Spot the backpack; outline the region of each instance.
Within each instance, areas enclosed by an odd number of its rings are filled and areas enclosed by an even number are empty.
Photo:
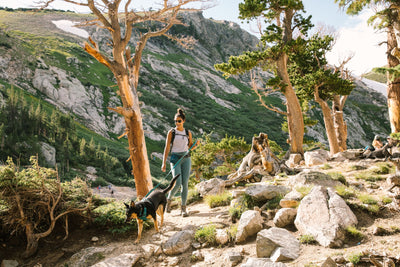
[[[175,132],[175,128],[172,128],[171,131],[172,135],[171,140],[171,148],[172,150],[172,146],[175,138],[176,133]],[[189,143],[189,130],[187,129],[185,129],[185,132],[188,139],[188,145]]]

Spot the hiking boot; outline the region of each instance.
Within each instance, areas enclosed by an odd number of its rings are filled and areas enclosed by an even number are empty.
[[[182,206],[181,209],[181,216],[184,217],[188,217],[189,216],[186,210],[186,206]]]
[[[166,212],[169,213],[171,212],[171,204],[172,200],[168,199],[167,201],[166,208]]]

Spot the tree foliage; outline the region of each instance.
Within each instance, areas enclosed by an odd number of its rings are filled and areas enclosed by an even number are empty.
[[[36,158],[32,157],[30,167],[21,170],[20,171],[10,158],[6,165],[0,167],[0,220],[4,230],[12,235],[18,235],[23,233],[26,235],[27,245],[24,256],[28,257],[32,255],[36,252],[39,240],[51,234],[55,227],[58,220],[62,219],[65,221],[66,233],[68,233],[68,215],[73,214],[83,216],[90,206],[91,191],[87,186],[85,182],[80,179],[75,179],[70,182],[61,183],[56,172],[52,169],[40,167]]]
[[[192,168],[197,179],[209,179],[218,176],[224,176],[235,171],[240,164],[242,159],[249,150],[251,146],[245,142],[243,138],[230,137],[226,136],[218,142],[212,141],[210,135],[204,134],[203,138],[199,138],[200,144],[195,150],[191,152],[192,162]]]

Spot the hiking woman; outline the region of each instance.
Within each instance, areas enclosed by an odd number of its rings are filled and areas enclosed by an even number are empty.
[[[191,162],[190,155],[188,152],[189,148],[193,145],[192,133],[184,128],[184,125],[186,117],[182,109],[179,108],[174,117],[175,127],[168,132],[163,157],[163,163],[161,169],[164,173],[166,170],[166,162],[169,152],[171,152],[170,164],[172,171],[172,177],[174,177],[178,174],[181,174],[175,184],[174,188],[169,193],[167,197],[167,204],[166,208],[167,212],[171,212],[171,199],[176,194],[180,187],[182,187],[181,192],[181,214],[183,217],[187,217],[186,204],[188,193],[188,185],[191,168]],[[178,161],[180,162],[173,168]]]

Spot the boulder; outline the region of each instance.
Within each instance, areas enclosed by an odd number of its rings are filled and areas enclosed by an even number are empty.
[[[326,163],[329,159],[330,158],[329,153],[328,151],[321,149],[317,149],[317,150],[305,152],[304,155],[305,163],[307,167],[309,167],[319,165]]]
[[[273,221],[276,227],[280,227],[282,228],[287,226],[293,224],[297,214],[297,210],[294,208],[282,208],[276,213],[274,218]]]
[[[41,147],[41,152],[48,165],[54,167],[56,163],[56,149],[52,146],[44,142],[39,142],[39,143]]]
[[[296,166],[301,162],[302,158],[301,154],[295,153],[291,154],[290,154],[289,158],[285,163],[288,167],[292,168]]]
[[[247,262],[241,265],[240,267],[286,267],[286,264],[285,264],[281,262],[273,262],[271,259],[267,258],[248,258]]]
[[[284,195],[288,193],[290,189],[284,186],[278,185],[273,185],[261,183],[254,185],[250,186],[246,189],[245,193],[249,195],[253,198],[258,201],[269,200],[274,198],[280,195]]]
[[[239,243],[244,241],[249,237],[254,235],[260,231],[263,227],[263,219],[259,211],[250,210],[246,210],[241,216],[238,226],[236,237],[236,242]]]
[[[331,178],[331,176],[321,172],[309,170],[306,170],[296,175],[289,178],[288,182],[291,187],[293,187],[303,185],[320,185],[326,187],[333,187],[333,188],[341,184],[340,182]]]
[[[111,267],[130,266],[134,266],[141,256],[137,254],[126,253],[112,258],[109,258],[93,265],[90,267]]]
[[[216,236],[215,236],[217,243],[222,245],[226,244],[229,240],[229,236],[226,230],[224,229],[217,229],[216,232]]]
[[[176,233],[171,237],[164,243],[161,246],[164,253],[169,256],[176,255],[183,253],[189,249],[194,239],[194,232],[190,230],[184,230],[186,231],[181,231]]]
[[[288,230],[275,227],[271,227],[273,228],[261,230],[257,235],[256,245],[257,257],[268,258],[276,262],[279,261],[285,261],[297,259],[299,257],[300,249],[300,244],[296,237],[291,234]]]
[[[243,255],[242,257],[241,253],[234,251],[228,251],[223,257],[223,265],[221,266],[231,267],[235,266],[242,261]]]
[[[207,195],[213,195],[222,193],[224,190],[224,182],[222,179],[216,178],[214,178],[209,180],[203,181],[199,183],[195,186],[196,189],[199,193],[201,197],[203,197]]]
[[[303,198],[297,210],[297,215],[295,221],[295,225],[301,235],[312,235],[321,246],[328,247],[341,247],[345,237],[345,229],[349,226],[355,225],[358,223],[357,218],[341,197],[335,193],[333,189],[320,186],[315,186],[307,196]]]

